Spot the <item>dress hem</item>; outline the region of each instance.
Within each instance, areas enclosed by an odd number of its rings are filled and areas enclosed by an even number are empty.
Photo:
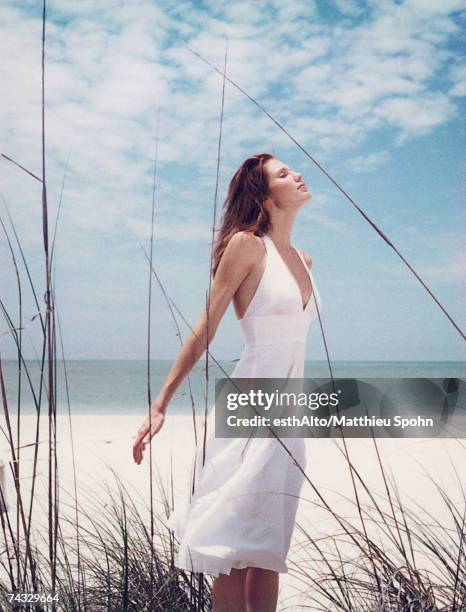
[[[251,567],[269,570],[281,573],[288,573],[288,567],[286,562],[262,562],[243,560],[233,558],[224,558],[216,556],[203,554],[190,548],[181,555],[180,550],[176,555],[175,566],[186,571],[198,573],[205,573],[217,577],[221,574],[230,575],[232,569],[244,569],[247,567]]]

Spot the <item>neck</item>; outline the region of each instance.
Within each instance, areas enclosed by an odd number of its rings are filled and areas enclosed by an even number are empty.
[[[291,247],[291,232],[296,215],[296,211],[295,210],[291,216],[289,211],[285,211],[275,210],[271,217],[271,228],[267,234],[273,241],[276,246],[280,248],[286,249]]]

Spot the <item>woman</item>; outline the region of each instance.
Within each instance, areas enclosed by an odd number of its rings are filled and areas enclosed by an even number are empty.
[[[312,197],[301,176],[271,155],[263,153],[248,158],[236,172],[230,184],[214,254],[214,277],[208,315],[204,313],[180,351],[151,410],[151,432],[148,416],[139,430],[133,448],[134,460],[140,464],[145,446],[163,425],[168,404],[179,385],[200,358],[212,340],[222,317],[232,299],[244,340],[243,353],[231,377],[244,378],[303,378],[306,340],[310,320],[316,317],[320,302],[312,278],[310,257],[290,245],[290,233],[298,211]],[[214,611],[275,610],[278,596],[278,572],[288,572],[286,563],[303,475],[276,438],[228,439],[214,437],[213,409],[209,417],[205,461],[200,447],[195,465],[195,488],[193,496],[171,515],[168,523],[180,540],[176,563],[179,568],[215,575],[213,590]],[[301,468],[305,465],[304,439],[287,437],[284,442]]]

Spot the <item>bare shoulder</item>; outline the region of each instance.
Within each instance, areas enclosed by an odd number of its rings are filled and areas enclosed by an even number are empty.
[[[220,261],[219,270],[231,272],[233,270],[241,276],[249,273],[257,262],[265,252],[261,239],[250,232],[244,231],[238,231],[232,236],[227,245]]]
[[[244,231],[237,231],[229,241],[224,254],[228,256],[228,258],[239,258],[243,261],[256,261],[261,254],[265,252],[262,243],[261,238],[250,232]]]
[[[309,268],[313,267],[312,266],[312,260],[309,254],[301,250],[300,252]]]

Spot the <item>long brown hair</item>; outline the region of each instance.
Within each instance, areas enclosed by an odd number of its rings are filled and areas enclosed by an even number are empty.
[[[270,217],[263,203],[269,192],[267,172],[264,165],[275,156],[267,153],[260,153],[247,158],[236,172],[230,182],[226,199],[223,207],[224,209],[215,245],[213,259],[213,275],[215,275],[221,258],[231,237],[240,230],[248,231],[260,236],[266,233],[270,228]]]

